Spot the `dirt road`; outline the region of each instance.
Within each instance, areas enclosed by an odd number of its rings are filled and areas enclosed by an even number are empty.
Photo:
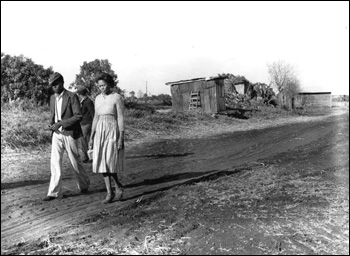
[[[164,140],[135,146],[127,150],[127,172],[121,175],[121,180],[126,188],[123,202],[114,202],[109,205],[102,205],[101,201],[105,196],[105,188],[101,177],[90,172],[91,182],[91,188],[88,195],[79,195],[71,172],[65,172],[63,179],[64,191],[68,197],[44,203],[40,200],[46,193],[48,186],[48,174],[40,179],[1,184],[1,248],[2,252],[11,245],[21,243],[39,238],[59,228],[68,227],[101,211],[125,206],[132,203],[143,195],[162,190],[219,172],[230,171],[247,166],[257,166],[265,159],[273,159],[275,155],[285,154],[294,149],[307,146],[330,136],[336,136],[340,133],[348,133],[348,127],[344,131],[344,124],[349,122],[348,114],[332,116],[319,121],[286,125],[278,127],[227,133],[219,135],[206,139],[192,139]],[[35,158],[36,164],[48,166],[49,156],[46,152],[39,161]],[[339,156],[334,156],[335,163]],[[65,166],[69,167],[69,163],[65,162]],[[91,170],[91,165],[85,165]]]

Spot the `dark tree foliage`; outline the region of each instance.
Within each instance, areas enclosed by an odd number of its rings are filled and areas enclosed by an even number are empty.
[[[162,105],[167,106],[171,106],[172,104],[172,99],[170,95],[166,94],[158,94],[160,95],[156,96],[156,99],[162,102]]]
[[[90,92],[91,97],[94,98],[99,94],[99,91],[96,85],[95,80],[99,73],[104,72],[109,74],[113,77],[116,84],[114,90],[119,93],[123,95],[125,93],[117,86],[118,80],[118,76],[115,72],[111,67],[111,63],[106,59],[104,60],[96,59],[93,61],[88,62],[84,61],[82,66],[80,66],[80,73],[76,75],[76,77],[75,82],[70,85],[70,89],[74,89],[78,87],[79,86],[84,86],[88,88]]]
[[[51,91],[48,82],[49,76],[54,73],[52,66],[46,69],[41,65],[36,64],[29,58],[24,57],[23,55],[17,56],[11,56],[1,52],[1,102],[7,102],[20,99],[30,99],[41,105],[48,101]]]

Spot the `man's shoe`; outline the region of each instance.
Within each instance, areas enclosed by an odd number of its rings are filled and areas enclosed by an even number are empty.
[[[50,201],[55,199],[58,197],[47,196],[43,198],[42,201]]]

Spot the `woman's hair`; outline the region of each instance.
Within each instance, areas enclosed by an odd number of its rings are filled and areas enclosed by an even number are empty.
[[[109,86],[113,88],[115,86],[115,82],[113,78],[110,74],[104,72],[100,72],[102,73],[99,73],[95,79],[96,84],[99,80],[102,80],[106,82]]]

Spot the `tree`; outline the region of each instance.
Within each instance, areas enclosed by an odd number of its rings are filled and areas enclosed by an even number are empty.
[[[133,91],[132,90],[129,94],[130,97],[133,98],[135,97],[135,92]]]
[[[140,89],[137,94],[138,99],[139,98],[142,98],[144,94]]]
[[[256,82],[258,83],[250,83],[248,87],[247,93],[250,97],[251,99],[255,98],[256,99],[259,97],[263,98],[265,102],[265,100],[270,100],[275,94],[272,88],[268,85],[264,83]]]
[[[41,105],[48,101],[50,93],[52,93],[48,84],[49,76],[54,73],[52,66],[46,69],[41,65],[36,64],[29,58],[22,56],[24,55],[16,56],[11,56],[1,52],[1,100],[4,102],[20,99],[30,99]]]
[[[275,87],[279,93],[284,92],[286,96],[288,96],[292,97],[297,94],[300,90],[300,82],[296,75],[295,74],[293,67],[289,64],[288,64],[283,61],[279,61],[275,62],[271,63],[273,64],[268,64],[268,71],[271,84],[271,85]]]
[[[76,75],[76,78],[74,83],[70,85],[70,88],[75,89],[79,86],[84,86],[88,88],[93,99],[94,98],[95,98],[98,93],[99,95],[99,91],[95,84],[95,79],[98,75],[99,73],[104,72],[109,74],[114,78],[116,85],[114,89],[117,92],[123,95],[123,91],[117,86],[118,81],[118,77],[117,75],[111,67],[111,63],[109,63],[108,59],[103,60],[95,59],[94,61],[88,62],[84,61],[82,66],[80,66],[80,73]]]
[[[173,105],[172,104],[172,97],[170,95],[166,94],[158,94],[160,95],[156,96],[156,100],[157,99],[162,102],[162,105],[169,106]]]
[[[301,88],[299,79],[296,77],[292,77],[291,80],[290,78],[286,84],[286,87],[284,88],[286,95],[293,97],[298,94],[301,90],[300,88]]]

